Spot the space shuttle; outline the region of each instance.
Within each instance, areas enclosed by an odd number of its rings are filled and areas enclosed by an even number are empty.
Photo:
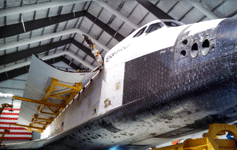
[[[48,138],[29,142],[28,143],[7,145],[0,148],[9,149],[40,149],[44,150],[49,149],[68,150],[73,149],[84,150],[107,149],[116,146],[125,149],[146,149],[162,143],[168,142],[183,136],[199,132],[208,129],[210,123],[231,123],[235,121],[237,116],[237,23],[237,19],[220,19],[185,25],[177,21],[171,20],[157,20],[149,23],[141,27],[132,33],[126,38],[111,49],[106,55],[104,59],[103,67],[100,72],[90,83],[80,98],[77,102],[80,107],[71,107],[70,112],[65,109],[64,124],[64,129],[61,133],[55,134],[52,133]],[[61,121],[55,121],[49,126],[56,126]]]

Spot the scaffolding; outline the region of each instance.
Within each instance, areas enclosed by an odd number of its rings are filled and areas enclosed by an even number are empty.
[[[35,114],[31,121],[32,122],[28,125],[16,124],[11,124],[11,125],[23,127],[28,128],[27,131],[36,131],[41,133],[45,130],[48,125],[52,123],[52,122],[62,111],[78,93],[82,88],[82,84],[80,83],[75,83],[75,86],[59,83],[60,82],[56,79],[52,78],[52,84],[46,88],[45,96],[40,100],[31,99],[17,96],[14,96],[11,98],[24,101],[34,103],[40,104],[37,109],[38,114]],[[61,104],[50,102],[48,101],[50,97],[51,97],[57,100],[61,100],[62,102]],[[67,88],[67,90],[62,92],[58,92],[55,90],[57,86]],[[39,114],[45,114],[50,115],[53,117],[45,118],[39,117],[38,113]],[[51,112],[42,111],[46,106]]]

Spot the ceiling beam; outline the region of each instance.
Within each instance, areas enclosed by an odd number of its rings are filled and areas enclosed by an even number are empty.
[[[63,52],[59,52],[51,55],[45,56],[40,59],[44,60],[42,61],[47,60],[58,57],[66,55],[81,63],[85,66],[91,70],[92,70],[96,67],[93,66],[89,63],[84,61],[83,58],[81,58],[77,56],[75,56],[75,54],[69,51],[61,51]],[[8,72],[15,69],[30,65],[31,61],[28,61],[20,63],[10,66],[0,69],[0,73]]]
[[[77,12],[71,13],[57,16],[51,17],[49,19],[49,17],[41,19],[30,21],[24,22],[24,24],[26,32],[27,32],[41,28],[42,28],[55,24],[59,23],[73,19],[83,16],[85,16],[85,12],[87,11],[79,11]],[[24,33],[24,29],[23,28],[22,23],[16,23],[18,24],[14,24],[0,27],[0,38],[5,38],[11,36],[13,36],[19,34]]]
[[[32,48],[31,48],[24,50],[11,53],[5,55],[1,55],[0,58],[1,62],[0,60],[0,65],[2,65],[14,62],[28,57],[32,56],[33,53],[35,55],[46,51],[49,50],[65,45],[70,44],[72,40],[73,39],[67,39],[62,41],[51,43],[53,44],[48,44]]]
[[[49,40],[49,39],[58,37],[71,34],[77,33],[81,35],[84,34],[88,36],[95,44],[97,46],[105,50],[106,51],[107,51],[110,49],[104,45],[94,38],[90,36],[83,31],[79,29],[75,28],[71,29],[70,29],[54,33],[45,34],[41,36],[32,37],[31,39],[26,39],[18,41],[5,44],[0,47],[0,51],[5,51],[3,50],[17,47],[33,43],[39,42],[45,40]]]
[[[72,58],[82,64],[86,67],[90,69],[91,70],[95,69],[96,68],[89,63],[83,60],[83,58],[75,55],[74,52],[70,51],[61,51],[63,52],[54,53],[56,54],[46,56],[41,58],[42,60],[46,60],[57,57],[66,55]],[[0,71],[1,73],[1,69]]]
[[[39,10],[50,8],[63,6],[68,5],[74,4],[76,3],[80,3],[88,1],[89,0],[79,0],[81,1],[75,0],[58,0],[56,1],[48,2],[37,4],[29,5],[25,5],[21,7],[15,7],[1,10],[0,13],[0,18],[4,17],[4,16],[20,14],[21,13],[33,12]]]
[[[109,34],[113,37],[114,35],[114,38],[120,42],[121,41],[125,38],[125,37],[117,32],[113,29],[111,28],[106,24],[101,21],[97,18],[90,14],[91,13],[86,12],[86,15],[85,16],[90,20],[96,24],[98,26],[103,29],[103,30]]]
[[[75,70],[80,69],[82,68],[78,68],[80,67],[72,63],[70,64],[69,65],[70,61],[65,58],[66,57],[60,56],[60,57],[54,58],[47,60],[43,61],[46,63],[51,65],[61,61],[73,68]]]
[[[12,70],[6,73],[4,72],[5,73],[0,73],[0,82],[10,79],[11,79],[18,76],[28,73],[29,69],[29,65],[26,66]],[[67,64],[68,64],[68,60],[62,56],[59,56],[61,57],[51,59],[44,61],[46,63],[51,65],[58,62],[62,61],[66,63]],[[77,70],[78,69],[82,69],[77,66],[71,65],[70,65],[73,69]]]
[[[73,39],[72,39],[71,43],[73,44],[84,52],[88,55],[92,57],[94,60],[95,58],[95,57],[92,53],[90,49],[86,47],[77,41]]]
[[[137,2],[145,8],[159,19],[171,19],[175,20],[173,18],[163,11],[157,7],[155,7],[157,6],[148,1],[142,0],[136,0]]]
[[[227,2],[225,1],[221,1],[218,5],[213,8],[212,9],[211,11],[213,12],[219,8],[225,3]],[[198,22],[200,22],[204,20],[207,16],[205,14],[202,18],[197,21]],[[230,18],[228,16],[225,18]]]
[[[218,19],[221,17],[218,16],[213,12],[205,7],[204,6],[202,3],[194,1],[191,1],[187,0],[187,3],[188,1],[190,5],[191,5],[200,11],[208,17],[208,18],[213,19]]]
[[[46,27],[51,25],[60,23],[66,21],[84,16],[85,16],[90,20],[93,22],[102,29],[112,36],[114,36],[115,39],[119,41],[122,41],[125,37],[120,34],[113,29],[109,27],[109,26],[98,19],[91,14],[85,11],[79,11],[73,13],[65,14],[48,18],[49,17],[45,18],[36,20],[28,21],[24,22],[26,32]],[[24,33],[24,29],[21,22],[16,24],[14,24],[0,27],[0,38],[4,38]]]
[[[47,60],[43,61],[46,63],[51,65],[61,61],[63,62],[74,69],[74,70],[78,70],[78,69],[82,70],[83,69],[78,66],[72,63],[70,65],[70,61],[65,58],[64,56],[59,56],[61,57],[54,58]]]
[[[12,70],[6,73],[4,72],[5,73],[0,73],[0,82],[10,79],[11,79],[18,76],[22,75],[26,73],[28,73],[29,67],[30,66],[23,66],[25,67],[18,68],[14,70]]]
[[[69,44],[73,44],[74,45],[80,49],[88,55],[95,59],[95,58],[90,49],[86,47],[77,41],[71,38],[72,39],[67,39],[62,41],[51,43],[53,44],[48,44],[37,47],[31,48],[25,50],[19,51],[4,55],[0,56],[0,65],[2,65],[18,61],[28,57],[32,56],[32,54],[36,55],[37,54],[48,51],[55,48]]]
[[[78,70],[78,69],[82,70],[82,68],[80,68],[80,67],[76,65],[72,62],[68,60],[62,56],[60,56],[64,59],[61,60],[66,64],[73,68],[74,70]],[[55,59],[54,57],[53,60]],[[59,58],[60,58],[61,57],[59,57]],[[56,59],[57,59],[57,58],[56,57]],[[47,62],[46,61],[46,63],[47,63]],[[49,64],[49,63],[48,62],[48,64]]]
[[[102,1],[94,1],[104,8],[109,11],[113,14],[119,18],[132,27],[132,28],[137,29],[139,28],[139,26],[130,20],[126,17],[124,16],[119,12],[113,8],[111,7],[106,3]]]
[[[192,10],[196,7],[192,7],[182,16],[180,16],[182,17],[178,19],[178,21],[182,21]]]

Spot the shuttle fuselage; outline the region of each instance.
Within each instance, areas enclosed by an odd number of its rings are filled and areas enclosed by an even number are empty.
[[[124,147],[130,147],[137,146],[141,148],[150,147],[184,135],[207,129],[209,124],[216,123],[229,123],[235,120],[237,108],[237,93],[236,89],[237,65],[237,20],[233,19],[220,19],[187,25],[183,25],[175,21],[168,20],[156,21],[150,23],[142,27],[134,32],[107,53],[104,60],[104,69],[101,77],[102,81],[102,85],[100,97],[100,104],[98,110],[98,116],[76,127],[50,139],[43,143],[41,149],[105,149],[117,145]]]

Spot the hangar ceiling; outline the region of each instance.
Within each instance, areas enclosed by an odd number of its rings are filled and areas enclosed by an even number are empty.
[[[65,1],[59,0],[1,0],[0,5],[0,82],[10,79],[28,72],[31,55],[34,54],[40,58],[51,64],[62,61],[75,69],[88,69],[88,65],[94,67],[98,65],[90,51],[86,45],[82,35],[80,34],[87,34],[93,39],[102,57],[115,45],[122,40],[132,32],[147,23],[156,19],[174,19],[182,22],[186,24],[198,22],[213,19],[227,17],[235,17],[237,12],[236,8],[237,4],[235,1],[218,0],[214,1],[212,0],[192,1],[184,0],[180,1],[176,0],[152,0],[148,1],[140,0],[69,0]],[[66,54],[61,51],[68,51],[78,57],[77,60]],[[78,59],[82,61],[77,61]]]

